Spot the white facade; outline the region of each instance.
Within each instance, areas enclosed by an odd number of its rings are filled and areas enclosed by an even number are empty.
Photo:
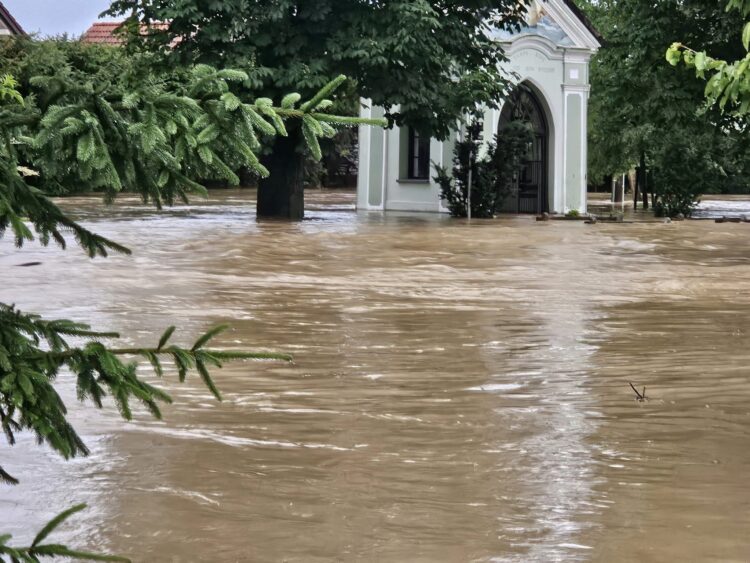
[[[546,128],[543,150],[542,179],[538,181],[540,185],[540,209],[563,213],[573,210],[586,213],[587,113],[589,86],[589,60],[600,46],[598,39],[569,0],[536,0],[530,9],[529,24],[518,33],[497,32],[495,39],[503,44],[509,62],[505,71],[512,73],[513,81],[524,86],[535,100],[544,117]],[[389,130],[365,127],[360,129],[360,162],[357,195],[357,208],[363,210],[386,210],[443,212],[439,186],[431,179],[415,179],[407,171],[405,146],[410,140],[406,132],[396,127]],[[434,139],[430,141],[429,156],[431,161],[450,168],[453,152],[453,141],[440,142]],[[484,122],[484,140],[491,141],[497,132],[503,108],[486,110]],[[363,100],[362,115],[366,117],[383,117],[383,108],[369,106],[368,100]]]

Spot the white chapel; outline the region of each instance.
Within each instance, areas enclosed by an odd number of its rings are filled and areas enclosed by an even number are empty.
[[[535,141],[519,178],[517,191],[505,204],[504,211],[514,213],[568,212],[572,210],[586,213],[587,135],[587,113],[589,90],[589,61],[601,45],[601,39],[573,0],[534,0],[530,6],[524,27],[519,32],[495,31],[492,37],[503,45],[508,61],[506,71],[510,71],[517,86],[514,94],[498,109],[487,109],[484,116],[484,139],[490,141],[511,120],[522,119],[532,124],[535,134]],[[432,178],[434,171],[429,163],[434,162],[450,168],[455,137],[446,141],[424,138],[409,128],[385,129],[362,127],[359,139],[359,173],[357,191],[358,210],[444,212],[439,187]],[[363,100],[362,117],[383,117],[384,110]]]

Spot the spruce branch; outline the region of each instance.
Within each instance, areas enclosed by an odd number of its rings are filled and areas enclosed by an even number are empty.
[[[99,554],[75,550],[60,544],[41,544],[48,536],[73,515],[87,508],[87,504],[78,504],[62,512],[50,520],[36,535],[30,546],[17,548],[12,547],[7,544],[12,538],[11,534],[0,535],[0,561],[4,561],[3,556],[7,556],[11,562],[38,563],[41,558],[60,556],[78,560],[117,562],[130,563],[129,559],[118,556]]]
[[[320,90],[308,101],[302,104],[300,108],[304,113],[308,113],[316,109],[344,83],[348,78],[344,75],[339,75],[328,83]]]
[[[233,360],[276,360],[289,362],[293,361],[293,356],[288,354],[268,352],[257,352],[222,350],[191,350],[173,346],[165,348],[117,348],[107,349],[108,353],[117,356],[144,356],[150,354],[157,355],[171,355],[180,354],[182,358],[193,358],[201,353],[209,353],[218,359]],[[23,360],[33,360],[43,358],[54,360],[68,360],[75,357],[83,351],[79,347],[59,352],[41,352],[24,356]]]
[[[20,482],[16,478],[9,474],[0,466],[0,482],[11,485],[16,485]]]
[[[320,113],[312,113],[313,117],[318,120],[323,122],[348,126],[365,125],[383,127],[387,126],[387,120],[383,118],[367,118],[342,116]]]
[[[190,348],[168,343],[176,327],[168,327],[155,347],[112,347],[104,345],[101,340],[117,337],[117,333],[95,332],[87,325],[66,320],[45,320],[36,315],[25,314],[14,307],[0,304],[0,424],[10,445],[15,442],[15,434],[21,431],[31,431],[65,458],[88,454],[88,449],[66,418],[67,408],[55,390],[54,383],[63,367],[75,377],[77,396],[80,401],[89,401],[98,408],[102,408],[104,397],[111,396],[124,419],[133,419],[131,400],[139,401],[157,420],[162,417],[159,404],[170,404],[172,400],[169,394],[138,377],[134,358],[145,358],[153,368],[157,377],[163,377],[164,373],[161,358],[173,361],[180,382],[184,381],[190,372],[195,371],[214,396],[221,401],[221,395],[207,367],[221,368],[225,361],[248,360],[270,360],[292,362],[291,355],[262,351],[224,350],[205,347],[216,337],[227,329],[226,324],[214,327],[200,336]],[[84,338],[84,344],[72,347],[66,337]],[[13,483],[13,477],[3,473],[0,478]]]
[[[285,109],[292,109],[300,100],[302,96],[298,93],[292,93],[287,95],[283,98],[281,103],[281,107]]]

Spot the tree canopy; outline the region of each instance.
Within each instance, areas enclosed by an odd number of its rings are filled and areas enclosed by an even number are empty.
[[[147,55],[131,56],[119,49],[62,41],[33,42],[23,39],[0,44],[0,60],[10,72],[18,73],[18,90],[27,100],[22,110],[14,109],[14,120],[26,120],[34,127],[34,137],[30,139],[28,128],[14,131],[20,141],[11,145],[16,159],[40,173],[29,182],[51,194],[97,189],[111,197],[120,190],[138,191],[158,205],[185,198],[189,192],[203,192],[202,180],[221,180],[238,185],[237,171],[245,167],[261,178],[269,174],[258,157],[273,137],[287,135],[284,119],[299,119],[312,158],[320,158],[320,139],[333,136],[338,130],[368,121],[326,113],[331,104],[325,97],[341,86],[343,79],[333,81],[314,105],[299,106],[300,94],[287,95],[275,109],[270,98],[250,99],[245,85],[249,75],[242,70],[218,69],[204,65],[181,66],[166,72],[155,70]]]
[[[504,60],[501,48],[487,35],[491,27],[514,27],[520,23],[526,7],[516,0],[479,0],[463,1],[427,0],[398,0],[363,2],[359,0],[281,0],[271,3],[252,0],[114,0],[108,15],[126,16],[131,41],[185,62],[234,65],[244,68],[252,64],[249,83],[263,95],[271,95],[292,89],[309,94],[321,87],[333,76],[345,74],[355,80],[360,95],[391,110],[389,117],[398,124],[407,124],[426,132],[443,138],[459,116],[477,103],[497,104],[507,92],[509,80],[498,66]],[[143,35],[143,23],[152,31]]]
[[[735,15],[725,13],[724,6],[712,0],[588,0],[583,6],[605,38],[606,44],[592,62],[589,142],[590,180],[600,183],[605,176],[625,172],[638,165],[643,157],[657,201],[671,201],[665,214],[689,213],[700,193],[747,190],[750,177],[750,150],[744,124],[714,108],[706,108],[703,85],[696,81],[690,68],[672,68],[664,58],[664,52],[672,38],[684,38],[684,42],[709,51],[730,61],[744,54]]]
[[[709,105],[718,105],[721,110],[728,110],[735,115],[745,117],[750,113],[750,22],[745,22],[742,32],[742,43],[745,54],[736,60],[726,60],[726,55],[695,49],[681,42],[674,42],[667,52],[667,60],[675,66],[683,60],[687,67],[695,69],[697,77],[707,80],[705,95]],[[727,12],[736,13],[735,18],[740,17],[746,20],[750,14],[750,0],[730,0],[727,6]]]

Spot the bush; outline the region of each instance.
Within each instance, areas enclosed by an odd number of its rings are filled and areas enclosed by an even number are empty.
[[[489,144],[483,157],[479,158],[481,143],[482,122],[476,120],[467,126],[465,139],[457,142],[454,150],[453,167],[450,175],[446,168],[435,165],[436,173],[434,180],[440,185],[442,198],[453,217],[467,217],[468,179],[470,166],[472,173],[471,196],[471,217],[482,218],[492,218],[500,209],[504,201],[517,190],[517,176],[527,154],[532,135],[531,129],[527,124],[518,122],[509,124],[500,135],[495,136],[494,143]]]
[[[693,212],[699,200],[699,196],[705,192],[706,186],[716,181],[719,172],[705,151],[698,150],[693,144],[677,139],[670,144],[664,151],[656,156],[657,160],[648,181],[653,184],[656,194],[656,201],[654,205],[654,211],[657,216],[674,217],[681,214],[688,218]]]
[[[441,187],[441,199],[445,201],[453,217],[467,217],[469,170],[471,170],[471,211],[472,217],[483,218],[493,218],[496,208],[496,172],[488,158],[478,159],[481,143],[482,124],[477,119],[467,126],[466,134],[463,140],[457,141],[454,150],[452,174],[449,174],[446,168],[435,165],[436,175],[434,179]]]

